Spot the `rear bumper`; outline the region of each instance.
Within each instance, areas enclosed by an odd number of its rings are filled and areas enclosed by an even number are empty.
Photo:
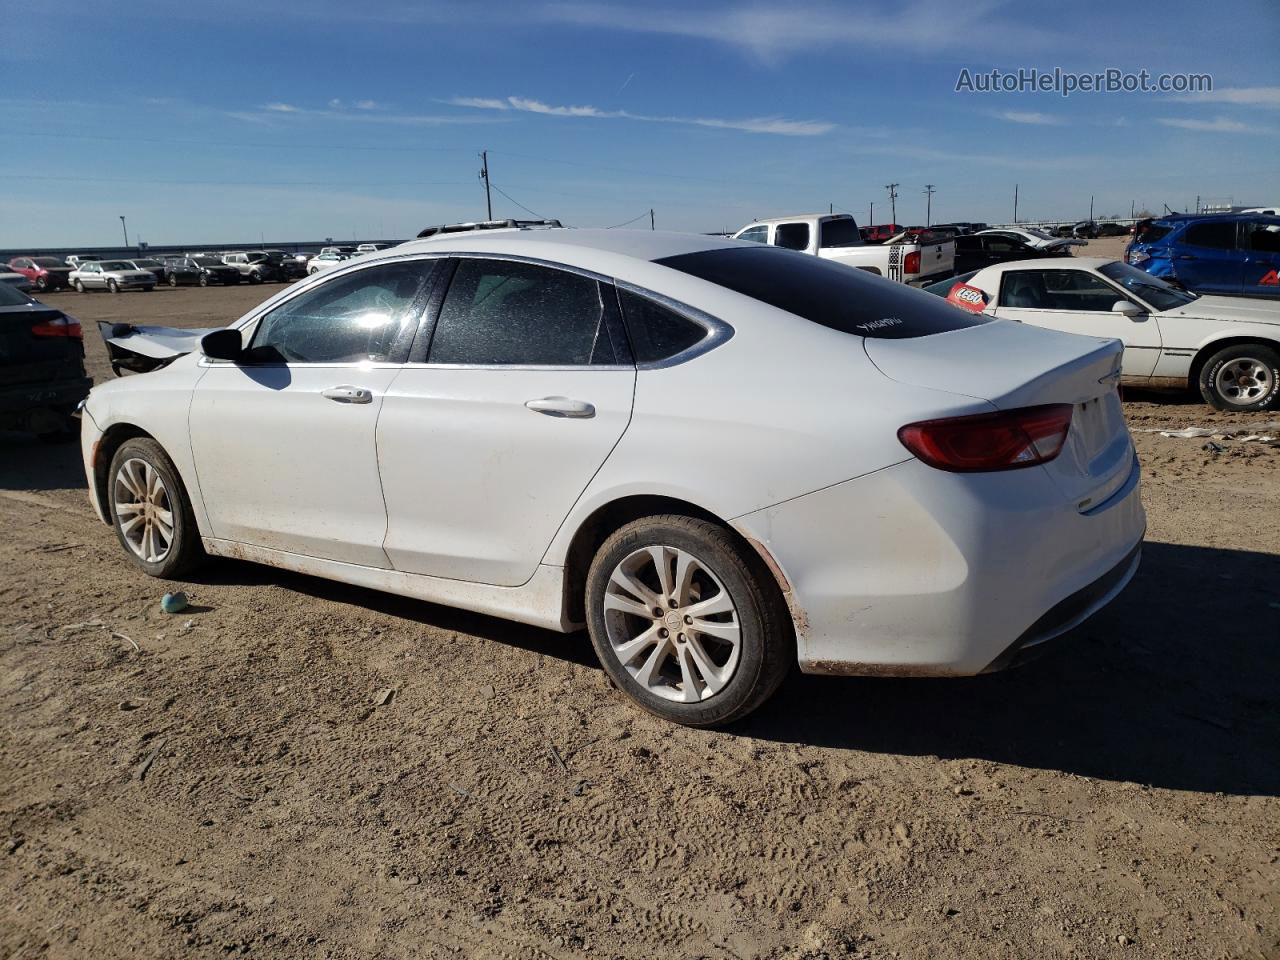
[[[23,384],[0,387],[0,428],[41,431],[53,413],[64,415],[74,409],[88,394],[93,382],[87,377],[76,377],[36,384]],[[46,429],[57,429],[51,425]]]
[[[1131,575],[1145,528],[1137,472],[1113,497],[1084,514],[1067,501],[1049,473],[1041,468],[985,474],[947,474],[912,460],[737,519],[734,524],[766,557],[782,585],[795,623],[799,664],[808,673],[898,676],[963,676],[995,669],[1018,653],[1067,631],[1115,597]]]

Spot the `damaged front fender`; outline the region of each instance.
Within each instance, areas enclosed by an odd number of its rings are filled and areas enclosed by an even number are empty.
[[[119,376],[125,371],[141,373],[162,368],[181,356],[198,351],[203,337],[217,328],[199,328],[183,329],[155,326],[138,326],[133,324],[98,321],[98,327],[103,339],[113,371]]]

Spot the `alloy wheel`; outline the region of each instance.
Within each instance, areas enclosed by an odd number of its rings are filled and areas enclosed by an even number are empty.
[[[1214,377],[1214,386],[1219,395],[1229,402],[1236,405],[1245,405],[1253,403],[1269,395],[1273,388],[1272,372],[1268,365],[1254,358],[1248,357],[1238,357],[1223,364]]]
[[[114,479],[112,491],[113,506],[124,539],[132,551],[146,563],[160,563],[168,554],[174,541],[174,515],[169,493],[158,470],[144,459],[131,458],[121,464]]]
[[[676,702],[695,703],[712,698],[729,684],[738,665],[742,649],[741,626],[735,604],[719,577],[693,554],[679,548],[657,545],[642,548],[625,557],[613,570],[603,598],[606,633],[612,651],[629,675],[650,693]]]

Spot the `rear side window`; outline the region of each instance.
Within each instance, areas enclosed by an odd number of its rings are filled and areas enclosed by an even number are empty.
[[[697,344],[708,335],[708,330],[702,325],[647,298],[620,288],[618,292],[637,364],[657,363],[671,358]]]
[[[1236,224],[1232,222],[1209,222],[1189,225],[1183,235],[1183,242],[1189,245],[1218,249],[1233,249],[1236,244]]]
[[[835,330],[863,337],[893,339],[926,336],[990,322],[988,317],[956,310],[937,298],[911,288],[826,259],[776,249],[735,247],[680,255],[657,260],[658,264],[718,285]]]
[[[775,226],[774,244],[785,249],[800,251],[808,250],[810,239],[810,228],[808,223],[788,223]]]
[[[429,364],[572,366],[595,364],[611,365],[618,362],[608,331],[598,282],[580,275],[538,265],[509,261],[466,258],[460,260],[440,311],[428,353]]]
[[[1249,223],[1248,228],[1248,248],[1254,251],[1274,253],[1280,253],[1280,223],[1263,223]]]

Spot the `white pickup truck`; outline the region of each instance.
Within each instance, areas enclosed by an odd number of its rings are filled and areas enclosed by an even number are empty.
[[[930,242],[927,233],[922,244],[905,232],[882,244],[868,244],[863,240],[854,218],[848,214],[830,215],[811,214],[757,220],[735,233],[734,238],[773,245],[833,260],[905,283],[915,283],[948,277],[954,273],[954,241]]]

